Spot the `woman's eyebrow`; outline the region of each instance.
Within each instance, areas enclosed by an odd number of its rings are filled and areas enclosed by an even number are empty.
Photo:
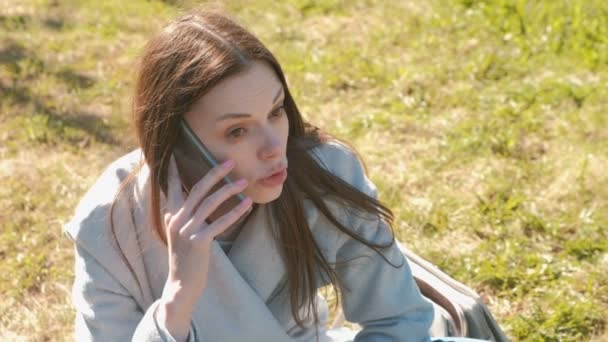
[[[229,119],[231,119],[243,117],[248,117],[253,115],[246,113],[226,113],[222,115],[215,121],[217,122]],[[274,109],[274,107],[278,101],[278,100],[283,92],[283,87],[281,86],[276,94],[273,99],[272,101]]]

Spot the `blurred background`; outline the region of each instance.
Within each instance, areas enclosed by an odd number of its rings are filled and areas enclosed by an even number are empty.
[[[439,0],[365,1],[263,0],[214,3],[256,34],[276,54],[286,73],[290,89],[306,120],[352,142],[364,158],[381,199],[394,211],[397,238],[452,276],[480,293],[509,337],[518,341],[608,341],[608,3],[604,0]],[[111,161],[137,147],[130,125],[130,104],[137,57],[147,39],[169,20],[198,3],[182,1],[100,1],[0,0],[0,313],[0,341],[46,341],[73,340],[73,313],[69,299],[73,275],[73,250],[70,241],[61,235],[62,224],[70,218],[79,199]]]

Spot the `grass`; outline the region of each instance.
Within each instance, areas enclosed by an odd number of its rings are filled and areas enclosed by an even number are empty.
[[[608,177],[605,171],[608,164],[608,4],[600,0],[522,1],[518,0],[340,1],[295,0],[286,2],[230,0],[223,6],[262,39],[282,63],[294,96],[305,118],[354,143],[366,160],[381,197],[395,212],[397,236],[421,255],[482,294],[501,326],[513,340],[556,341],[606,340],[608,336]],[[148,36],[190,4],[178,1],[82,2],[75,1],[9,0],[0,11],[0,127],[0,259],[0,335],[3,340],[72,340],[73,314],[68,297],[73,275],[71,243],[60,235],[61,226],[70,216],[78,200],[108,163],[137,145],[129,129],[129,107],[135,58]]]

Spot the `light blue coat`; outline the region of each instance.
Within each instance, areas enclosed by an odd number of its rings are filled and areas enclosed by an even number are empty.
[[[156,236],[149,218],[149,170],[145,165],[138,175],[136,183],[125,191],[115,205],[114,224],[120,245],[131,268],[126,264],[115,246],[109,223],[109,208],[120,183],[142,158],[141,150],[137,149],[112,162],[81,200],[71,220],[65,224],[65,234],[75,242],[75,277],[72,290],[72,301],[76,310],[75,334],[78,341],[175,341],[166,329],[152,315],[158,304],[168,272],[167,249]],[[292,317],[287,294],[276,291],[286,276],[285,265],[272,240],[265,215],[266,205],[260,205],[243,227],[229,252],[225,253],[217,242],[213,242],[206,288],[196,304],[191,323],[189,341],[220,341],[224,342],[261,341],[316,341],[314,322],[308,321],[304,330],[298,327]],[[367,255],[354,260],[351,267],[336,268],[348,288],[342,298],[345,318],[361,327],[354,341],[430,341],[429,330],[433,317],[433,305],[421,296],[407,264],[396,270],[375,252],[337,229],[307,200],[305,204],[306,215],[315,239],[329,262]],[[376,197],[376,188],[366,176],[358,159],[346,146],[332,142],[315,148],[311,151],[328,170],[362,191]],[[349,215],[343,207],[329,201],[330,208],[346,226],[359,232],[368,240],[385,243],[390,236],[383,222],[368,215]],[[321,323],[319,341],[338,341],[326,331],[328,308],[324,297],[317,295]],[[395,243],[384,255],[395,265],[401,265],[404,257]],[[167,202],[161,192],[161,208]]]

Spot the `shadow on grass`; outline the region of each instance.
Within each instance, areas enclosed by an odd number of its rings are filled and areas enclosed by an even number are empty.
[[[12,16],[0,15],[0,28],[3,28],[9,31],[12,29],[17,29],[22,30],[26,30],[31,21],[31,16],[27,15],[18,15]]]
[[[0,64],[7,64],[11,67],[14,68],[18,61],[23,59],[28,56],[27,50],[20,45],[13,41],[9,41],[6,47],[0,48]]]
[[[93,113],[83,113],[79,112],[67,113],[61,113],[45,102],[43,98],[37,96],[26,86],[20,86],[29,79],[34,78],[39,74],[45,72],[44,62],[38,58],[25,48],[13,40],[0,50],[0,64],[6,65],[8,70],[12,71],[15,76],[11,85],[0,78],[0,98],[3,102],[25,107],[31,105],[34,110],[29,113],[43,114],[49,118],[49,124],[55,127],[68,127],[82,130],[97,140],[110,145],[118,145],[119,141],[114,138],[111,127],[104,122],[103,118]],[[95,84],[95,79],[78,73],[70,69],[65,69],[52,75],[74,88],[88,88]],[[21,77],[23,67],[21,61],[29,60],[35,69],[34,74]]]
[[[77,73],[70,69],[65,69],[55,74],[56,77],[60,79],[65,83],[70,85],[71,87],[84,89],[89,88],[95,83],[95,79],[91,77]]]
[[[8,31],[15,30],[26,30],[30,29],[31,24],[34,19],[29,15],[16,15],[12,16],[0,15],[0,28],[4,28]],[[40,24],[45,28],[55,31],[59,31],[63,29],[65,25],[65,20],[62,18],[47,17],[42,19],[38,18],[34,20],[40,20]]]
[[[64,21],[63,19],[49,18],[45,18],[42,22],[42,23],[44,27],[52,30],[59,31],[64,28]]]

